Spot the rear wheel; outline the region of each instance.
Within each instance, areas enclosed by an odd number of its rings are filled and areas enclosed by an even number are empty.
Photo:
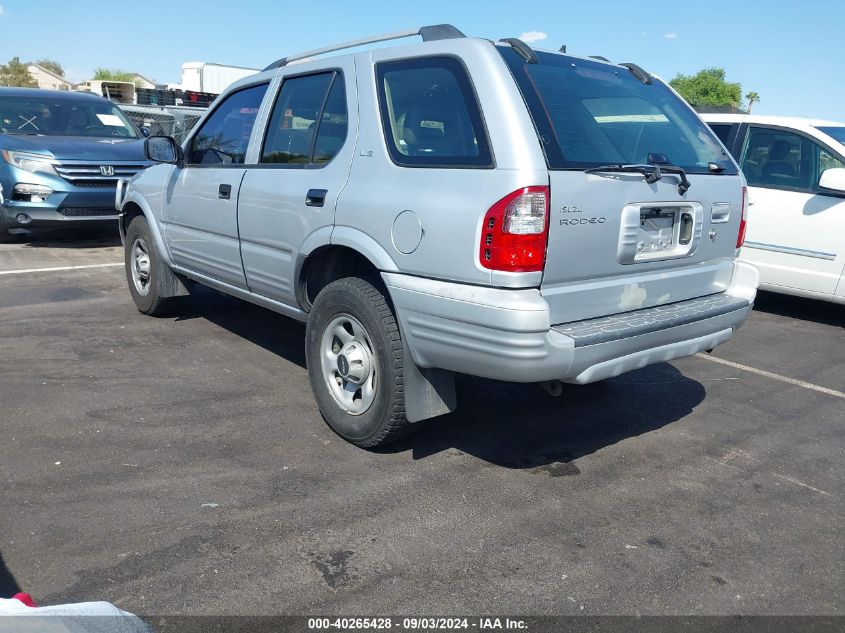
[[[173,293],[172,288],[177,282],[173,273],[161,257],[157,249],[145,216],[137,216],[131,222],[126,232],[125,247],[125,266],[128,285],[134,302],[140,312],[153,316],[165,314],[171,306]]]
[[[422,425],[409,423],[405,416],[404,397],[404,358],[402,342],[394,314],[383,292],[369,281],[359,278],[345,278],[327,285],[316,297],[310,313],[306,331],[306,358],[311,383],[320,411],[328,425],[341,437],[360,447],[371,448],[382,446],[406,436]]]

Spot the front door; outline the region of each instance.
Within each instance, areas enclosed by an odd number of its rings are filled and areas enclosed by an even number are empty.
[[[241,288],[247,288],[239,251],[237,216],[238,193],[245,173],[244,164],[254,123],[268,84],[262,83],[241,89],[227,96],[204,121],[189,143],[184,166],[175,168],[166,187],[162,204],[162,219],[165,236],[174,263],[180,267]]]
[[[840,159],[808,137],[790,130],[761,126],[750,126],[742,157],[742,168],[749,183],[749,203],[746,240],[740,256],[760,269],[761,284],[776,289],[781,287],[828,295],[834,294],[845,263],[845,199],[818,188],[819,178],[825,169],[845,166]]]

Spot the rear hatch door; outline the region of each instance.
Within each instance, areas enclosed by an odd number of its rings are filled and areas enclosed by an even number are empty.
[[[552,323],[564,323],[675,302],[724,291],[730,282],[743,201],[742,178],[735,163],[702,120],[666,84],[638,69],[553,53],[537,52],[537,63],[526,60],[510,47],[498,46],[528,105],[548,164],[551,195],[548,246],[541,290],[551,309]]]

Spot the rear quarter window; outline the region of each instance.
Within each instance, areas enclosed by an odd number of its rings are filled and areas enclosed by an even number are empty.
[[[399,166],[418,167],[488,168],[494,165],[477,100],[463,65],[456,59],[449,57],[427,57],[407,60],[378,63],[376,67],[380,110],[385,140],[391,159]]]

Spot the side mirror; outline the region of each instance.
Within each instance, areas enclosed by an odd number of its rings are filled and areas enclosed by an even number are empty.
[[[146,138],[150,137],[151,133],[150,128],[144,126],[140,128],[140,132],[144,138]]]
[[[145,141],[144,151],[147,159],[155,162],[173,164],[179,163],[182,155],[181,148],[172,137],[166,136],[150,136]]]
[[[834,192],[845,194],[845,168],[832,168],[824,171],[821,176],[819,183],[820,188]]]

